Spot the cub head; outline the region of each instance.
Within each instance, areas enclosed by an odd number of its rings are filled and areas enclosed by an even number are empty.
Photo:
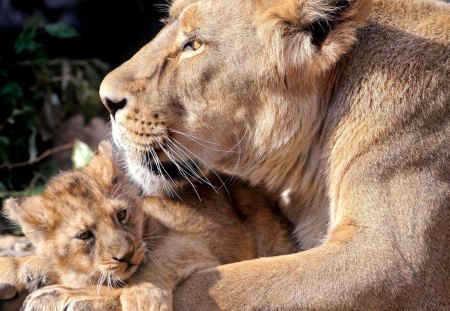
[[[59,174],[50,181],[42,195],[19,199],[8,199],[3,207],[8,216],[19,223],[25,234],[35,246],[37,254],[52,265],[64,284],[77,287],[92,284],[106,283],[116,285],[129,278],[137,269],[144,257],[143,225],[144,217],[136,191],[120,179],[119,173],[116,169],[110,144],[103,142],[91,162],[84,168],[78,171],[71,171]]]
[[[149,194],[161,193],[165,182],[176,182],[183,179],[203,179],[202,170],[211,168],[226,173],[235,173],[243,177],[256,170],[276,153],[281,152],[299,141],[306,141],[319,126],[319,119],[324,112],[319,103],[326,84],[327,73],[352,46],[356,39],[356,29],[362,25],[369,11],[370,0],[174,0],[166,25],[156,37],[129,60],[106,76],[100,88],[100,95],[111,116],[113,137],[123,156],[130,176]]]

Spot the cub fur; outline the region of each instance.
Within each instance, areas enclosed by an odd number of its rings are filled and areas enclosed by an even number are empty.
[[[36,246],[36,253],[26,260],[20,259],[19,277],[29,292],[45,285],[56,284],[33,292],[25,301],[24,310],[62,310],[68,307],[77,309],[84,308],[91,310],[172,310],[172,290],[189,275],[201,269],[218,265],[265,256],[271,256],[295,252],[295,247],[289,239],[285,223],[272,213],[273,203],[260,191],[238,183],[230,187],[230,197],[222,189],[215,193],[211,187],[198,186],[197,191],[201,197],[201,202],[191,189],[179,190],[181,200],[144,197],[139,197],[136,189],[128,184],[116,167],[111,151],[111,146],[104,142],[96,155],[88,166],[79,171],[69,171],[52,178],[42,195],[21,199],[10,199],[4,204],[7,215],[21,225],[25,234]]]

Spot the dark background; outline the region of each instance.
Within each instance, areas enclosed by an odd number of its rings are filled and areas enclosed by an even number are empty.
[[[72,167],[71,157],[73,152],[71,144],[77,139],[83,141],[93,149],[108,130],[107,125],[109,117],[98,96],[98,88],[102,78],[106,73],[132,56],[139,48],[152,39],[162,26],[161,19],[166,16],[167,0],[148,1],[142,0],[0,0],[0,209],[5,198],[41,193],[50,176]],[[61,23],[75,29],[78,35],[68,38],[63,38],[49,34],[45,26]],[[27,39],[30,48],[20,51],[17,43],[27,32],[27,22],[40,16],[41,21],[32,31],[32,37]],[[0,210],[0,232],[20,232],[2,218]],[[62,63],[68,63],[71,71],[65,76]],[[65,79],[66,86],[57,79]],[[69,145],[64,151],[57,149]]]
[[[147,42],[158,32],[161,27],[160,19],[164,17],[167,4],[164,0],[153,1],[137,0],[118,0],[114,1],[102,0],[0,0],[0,36],[1,40],[0,55],[5,56],[13,52],[11,48],[26,19],[37,15],[43,16],[48,23],[63,22],[69,24],[79,31],[80,37],[68,41],[62,44],[46,41],[46,47],[51,55],[62,55],[74,58],[99,58],[109,63],[114,67],[130,57],[143,45]]]

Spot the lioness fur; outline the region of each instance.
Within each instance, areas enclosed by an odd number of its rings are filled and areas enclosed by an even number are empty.
[[[279,195],[283,213],[296,225],[295,237],[305,251],[292,255],[261,259],[216,267],[193,274],[177,290],[174,297],[174,308],[182,310],[447,310],[450,306],[450,229],[450,92],[448,80],[450,71],[450,4],[435,0],[174,0],[166,26],[157,37],[126,62],[107,76],[101,85],[100,96],[111,114],[113,135],[130,177],[148,194],[163,194],[165,184],[177,183],[190,174],[177,173],[177,169],[194,173],[206,169],[234,174],[255,184],[261,184]],[[156,163],[174,174],[173,181],[156,169]]]
[[[221,310],[444,310],[450,308],[450,207],[450,7],[446,2],[429,0],[218,0],[176,0],[172,5],[167,24],[159,34],[128,61],[110,73],[101,84],[100,94],[111,115],[114,140],[121,150],[129,175],[147,193],[160,193],[164,190],[153,185],[172,181],[141,159],[149,152],[166,167],[182,166],[190,161],[217,171],[231,173],[279,194],[283,212],[296,226],[295,237],[305,251],[292,255],[226,265],[195,274],[186,280],[175,295],[176,309]]]
[[[192,190],[187,191],[179,190],[184,201],[153,198],[140,198],[135,188],[127,184],[116,167],[109,144],[102,142],[98,153],[87,167],[79,171],[65,172],[53,178],[42,195],[19,200],[9,199],[5,204],[5,212],[22,226],[23,230],[36,247],[36,254],[22,259],[0,259],[2,265],[16,263],[16,283],[26,287],[29,294],[21,310],[62,310],[66,308],[77,310],[172,310],[172,291],[178,283],[194,272],[207,267],[265,256],[271,256],[295,252],[294,244],[289,240],[286,225],[280,217],[274,215],[272,201],[259,191],[237,183],[230,187],[230,198],[224,190],[216,192],[210,187],[198,186],[197,190],[203,199],[200,203]]]

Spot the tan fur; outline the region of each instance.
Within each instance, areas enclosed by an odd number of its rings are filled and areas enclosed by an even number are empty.
[[[29,294],[22,310],[61,310],[67,307],[77,310],[85,308],[103,310],[172,310],[172,291],[177,284],[196,271],[217,265],[261,257],[293,253],[295,248],[289,239],[285,224],[272,211],[272,202],[261,192],[238,183],[230,187],[231,197],[224,191],[215,192],[210,187],[198,186],[197,190],[202,196],[201,203],[192,189],[179,190],[184,201],[154,198],[138,198],[135,189],[127,184],[113,162],[111,146],[103,142],[98,153],[87,167],[79,171],[67,172],[53,178],[42,195],[24,199],[20,201],[9,199],[5,204],[5,211],[11,219],[18,221],[26,234],[36,246],[36,255],[21,259],[8,258],[0,260],[2,267],[1,282],[17,286],[20,291],[25,286]],[[85,240],[76,237],[79,233],[89,229],[93,236]],[[119,222],[119,213],[125,209],[127,213],[124,223]],[[51,284],[59,284],[39,289],[35,289]],[[102,280],[102,273],[107,276]]]
[[[295,237],[305,251],[294,255],[227,265],[195,274],[184,283],[175,297],[175,306],[179,309],[212,310],[306,310],[444,310],[450,308],[450,230],[450,123],[450,5],[438,0],[289,0],[285,1],[243,0],[174,1],[168,23],[158,36],[128,61],[108,75],[102,83],[100,96],[112,115],[113,136],[130,176],[146,193],[161,194],[164,188],[154,185],[173,182],[148,166],[154,161],[185,163],[187,156],[204,168],[232,173],[279,194],[283,212],[296,226]],[[189,40],[203,41],[202,49],[192,50]],[[155,158],[142,162],[142,154],[152,151]]]

